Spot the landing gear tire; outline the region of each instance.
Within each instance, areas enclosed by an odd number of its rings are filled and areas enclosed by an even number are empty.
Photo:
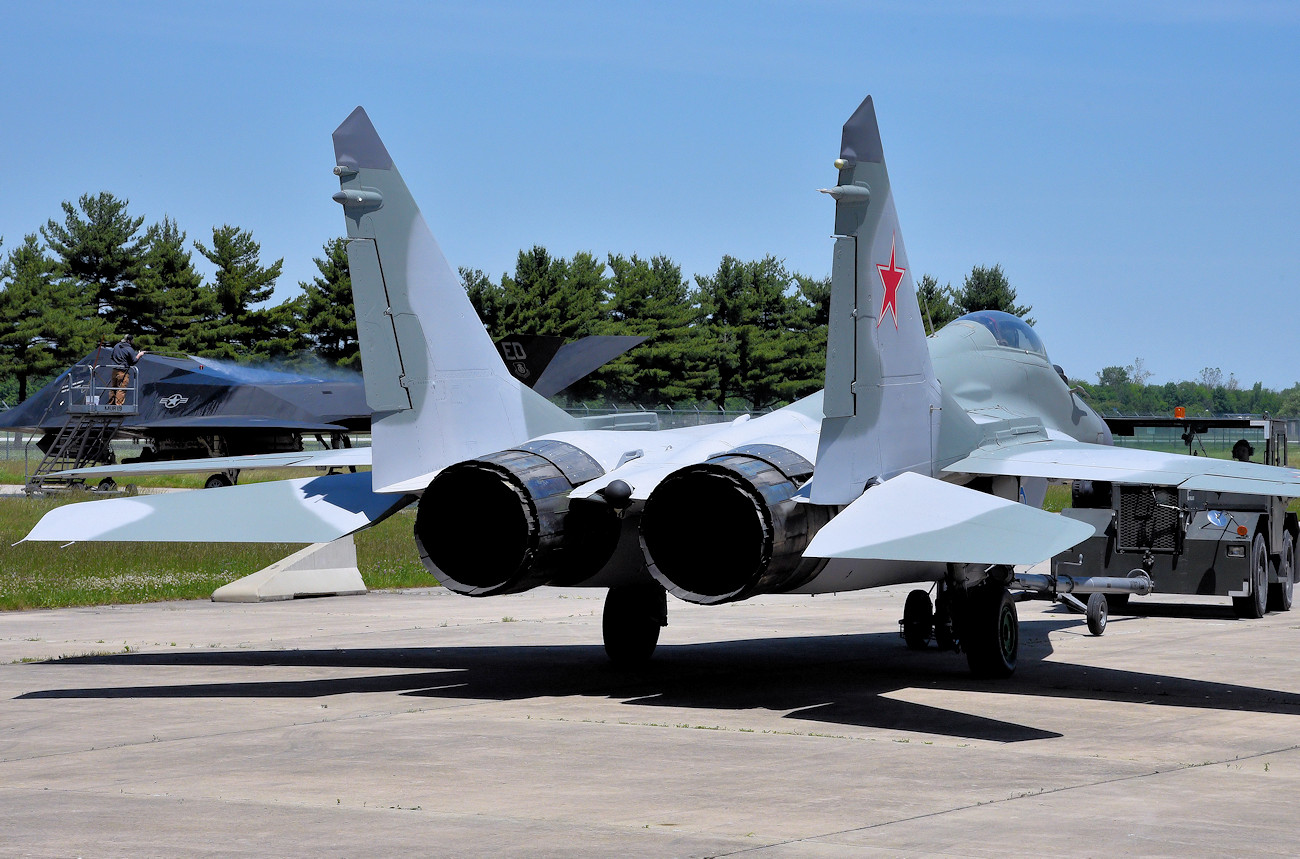
[[[1293,600],[1295,561],[1295,545],[1294,538],[1290,532],[1285,532],[1279,560],[1278,573],[1279,582],[1269,584],[1267,609],[1271,611],[1286,612],[1292,608]]]
[[[1247,597],[1233,597],[1234,610],[1238,617],[1255,619],[1264,617],[1267,609],[1268,583],[1268,568],[1266,544],[1263,534],[1256,534],[1251,551],[1251,592]]]
[[[1108,623],[1109,603],[1106,594],[1094,593],[1088,597],[1086,615],[1089,632],[1096,637],[1103,634]]]
[[[661,627],[666,625],[667,611],[666,593],[658,584],[610,587],[604,606],[602,625],[605,651],[613,664],[619,667],[636,667],[647,663],[656,649]]]
[[[227,475],[223,473],[216,473],[209,476],[206,481],[204,486],[208,489],[230,486],[234,484]]]
[[[934,615],[929,595],[925,590],[915,589],[909,593],[905,603],[903,618],[901,622],[903,637],[909,649],[916,650],[926,649],[934,633]]]
[[[1015,603],[1006,588],[999,584],[989,583],[972,589],[967,593],[961,642],[966,653],[970,669],[978,677],[1008,678],[1015,670],[1018,653],[1018,618]]]

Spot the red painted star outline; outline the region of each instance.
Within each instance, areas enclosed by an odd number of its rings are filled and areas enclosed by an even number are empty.
[[[891,234],[891,258],[888,266],[881,264],[876,264],[884,289],[884,295],[878,318],[877,329],[883,320],[885,312],[889,310],[892,314],[896,330],[898,329],[898,322],[896,301],[898,288],[906,269],[896,268],[895,257],[895,246],[896,234]]]

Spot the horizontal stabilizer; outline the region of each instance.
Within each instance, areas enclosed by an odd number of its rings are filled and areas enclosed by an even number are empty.
[[[24,539],[33,541],[76,542],[83,541],[256,542],[314,543],[331,541],[380,521],[412,500],[410,496],[380,495],[372,491],[369,471],[262,483],[156,496],[124,498],[65,505],[48,512]]]
[[[1172,486],[1193,490],[1300,497],[1300,471],[1261,464],[1066,441],[1051,440],[1000,447],[980,448],[943,470],[953,473],[1039,477],[1051,479],[1106,481],[1118,483]]]
[[[1035,564],[1094,535],[1090,525],[995,496],[908,472],[869,489],[819,531],[803,554],[810,557],[871,560],[1020,565]]]
[[[372,450],[369,446],[312,452],[293,452],[132,463],[65,470],[57,473],[58,477],[95,477],[146,474],[170,474],[203,473],[260,468],[330,468],[361,467],[370,466]]]

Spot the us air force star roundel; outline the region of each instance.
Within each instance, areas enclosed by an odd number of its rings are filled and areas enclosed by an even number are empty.
[[[898,327],[896,300],[898,287],[906,269],[897,268],[895,261],[895,237],[891,235],[891,258],[888,266],[876,264],[884,287],[884,296],[878,318],[877,328],[883,320],[886,309],[892,313],[896,331]]]

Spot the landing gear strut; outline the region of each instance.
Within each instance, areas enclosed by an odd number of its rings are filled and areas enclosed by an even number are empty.
[[[602,621],[604,646],[609,659],[618,667],[633,667],[647,663],[656,648],[660,630],[667,622],[667,607],[666,592],[658,584],[611,587],[606,598]]]

